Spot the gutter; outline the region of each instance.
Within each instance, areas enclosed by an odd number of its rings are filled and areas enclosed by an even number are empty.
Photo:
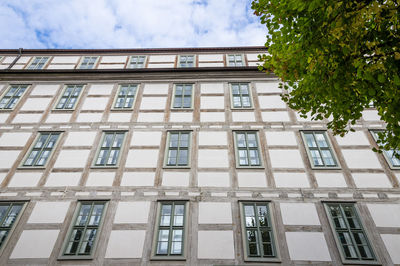
[[[18,54],[17,56],[13,61],[8,67],[7,70],[10,70],[20,58],[21,57],[23,52],[23,48],[19,48],[18,50]]]

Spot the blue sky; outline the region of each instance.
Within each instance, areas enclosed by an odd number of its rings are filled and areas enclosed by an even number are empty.
[[[264,44],[267,31],[250,9],[251,0],[115,0],[0,0],[0,42],[0,49],[11,48],[135,48],[170,47],[250,46]]]

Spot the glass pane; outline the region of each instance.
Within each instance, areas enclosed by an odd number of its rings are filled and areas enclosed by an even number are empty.
[[[168,252],[168,242],[158,242],[157,247],[157,254],[167,254]]]
[[[167,164],[170,165],[176,165],[177,161],[177,150],[169,150],[168,155],[168,159]]]
[[[20,205],[14,205],[9,212],[7,217],[3,223],[2,226],[5,227],[11,227],[17,217],[19,213],[22,208],[22,206]]]
[[[8,234],[8,230],[0,230],[0,247],[1,247],[5,240]]]
[[[95,238],[97,231],[97,229],[87,229],[86,234],[85,232],[84,243],[83,241],[79,252],[81,254],[90,254],[91,251],[93,247]]]
[[[106,134],[104,138],[102,147],[111,147],[112,142],[114,137],[114,134],[112,133],[108,134]]]
[[[100,150],[96,163],[96,165],[105,165],[106,163],[106,162],[108,155],[109,150]]]
[[[320,155],[320,152],[317,150],[310,150],[310,152],[314,166],[320,166],[324,165]]]
[[[35,148],[42,148],[44,145],[46,141],[49,136],[49,134],[41,134],[39,138],[34,147]]]
[[[260,165],[259,155],[258,150],[249,150],[250,159],[251,165]]]
[[[240,87],[240,93],[243,95],[249,95],[249,92],[248,85],[244,84],[241,84]]]
[[[182,107],[182,97],[180,96],[175,96],[174,103],[173,107],[175,108],[179,108]]]
[[[322,147],[328,147],[328,144],[323,133],[315,133],[315,137],[317,141],[319,146]]]
[[[336,164],[333,158],[332,154],[330,150],[321,150],[322,156],[324,161],[327,166],[335,166]]]
[[[9,207],[9,205],[0,205],[0,221],[3,220],[3,219],[6,214]]]
[[[229,60],[230,61],[235,61],[235,59],[234,55],[230,55],[228,56]]]
[[[242,165],[248,165],[247,150],[240,150],[238,151],[239,155],[239,164]]]
[[[243,107],[251,107],[250,98],[247,96],[242,96],[242,99]]]
[[[125,106],[123,107],[127,108],[131,108],[133,105],[134,98],[132,97],[130,97],[126,99]]]
[[[263,244],[263,248],[264,256],[274,256],[273,250],[272,248],[272,244]]]
[[[170,133],[170,142],[169,147],[178,147],[178,142],[179,134],[175,133]]]
[[[78,248],[79,242],[82,236],[83,232],[83,230],[81,229],[74,229],[72,233],[70,238],[70,242],[68,244],[66,249],[65,254],[76,254]]]
[[[271,237],[271,235],[269,231],[261,231],[262,241],[262,242],[266,242],[268,243],[272,242]]]
[[[179,151],[178,164],[181,165],[188,165],[188,150],[181,150]]]
[[[13,94],[14,96],[14,94],[18,89],[18,87],[11,87],[5,95],[6,96],[11,97]]]
[[[82,205],[77,218],[75,225],[80,226],[82,226],[86,224],[86,222],[87,222],[91,207],[91,204],[84,204],[86,205]]]
[[[172,205],[162,205],[161,211],[161,215],[171,215]]]
[[[70,98],[69,102],[68,103],[65,108],[68,109],[72,109],[74,106],[77,99],[75,98]]]
[[[52,134],[49,139],[45,147],[48,148],[53,148],[59,136],[59,134]]]
[[[244,206],[245,214],[245,216],[255,216],[254,209],[254,207],[252,206]]]
[[[122,108],[124,104],[124,98],[118,98],[116,102],[115,107],[120,108]]]
[[[90,219],[89,224],[90,225],[99,225],[101,218],[104,207],[104,205],[102,204],[98,204],[94,205]]]
[[[174,216],[174,226],[183,226],[184,217],[180,215],[176,215],[178,216]]]
[[[172,242],[171,253],[172,254],[181,254],[182,252],[182,242]]]
[[[50,151],[48,150],[44,150],[40,155],[39,159],[36,161],[35,165],[37,166],[41,166],[45,165],[46,162],[50,154]]]
[[[175,205],[174,214],[175,215],[184,215],[184,205]]]
[[[124,134],[122,133],[117,133],[115,136],[114,141],[112,147],[121,147],[122,145],[123,140],[124,138]]]
[[[192,86],[190,85],[186,85],[184,89],[184,95],[186,96],[190,96],[192,93]]]
[[[248,142],[248,147],[257,147],[257,143],[256,134],[254,133],[249,133],[247,134]]]
[[[191,96],[187,97],[184,97],[183,107],[185,108],[189,108],[191,107],[191,103],[192,99],[191,101]]]
[[[245,221],[246,219],[246,227],[255,227],[256,225],[256,223],[255,216],[246,216]]]
[[[180,241],[178,242],[182,241],[182,237],[183,231],[181,230],[173,230],[172,239],[172,241]]]
[[[119,154],[119,150],[111,150],[110,153],[107,163],[107,165],[116,165],[117,163],[118,158]]]
[[[189,133],[181,133],[180,138],[180,147],[188,147],[189,135]]]
[[[168,241],[169,237],[169,230],[159,230],[159,235],[158,240],[161,241]]]
[[[239,107],[243,106],[241,104],[241,98],[238,96],[234,96],[233,99],[233,106],[235,107]]]
[[[25,162],[24,165],[33,165],[34,162],[37,156],[39,155],[39,151],[37,150],[32,150]]]
[[[235,95],[239,95],[240,94],[239,91],[239,85],[236,84],[232,84],[232,94]]]
[[[177,85],[176,88],[175,92],[175,96],[182,96],[183,90],[183,86],[181,85]]]
[[[308,147],[317,147],[316,142],[315,142],[313,134],[309,133],[306,133],[304,134],[307,144]]]
[[[247,146],[246,143],[246,138],[244,133],[236,133],[237,141],[237,143],[238,147],[243,148],[245,148]]]

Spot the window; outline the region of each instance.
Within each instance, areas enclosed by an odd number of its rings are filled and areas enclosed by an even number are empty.
[[[193,55],[180,55],[179,58],[179,67],[194,67],[194,60],[195,56]]]
[[[146,59],[146,56],[131,56],[130,59],[129,63],[128,68],[144,68]]]
[[[237,167],[261,167],[262,165],[260,153],[259,148],[259,142],[258,135],[256,131],[235,131],[234,134],[234,139],[236,159],[236,163]]]
[[[188,167],[190,164],[190,152],[191,132],[185,131],[172,131],[168,133],[165,166],[168,167]]]
[[[29,85],[10,85],[9,89],[7,91],[3,96],[0,101],[0,109],[5,109],[5,110],[9,109],[13,109],[19,100],[27,89]]]
[[[8,235],[9,235],[13,228],[13,225],[16,223],[19,218],[19,216],[23,209],[25,204],[24,202],[1,202],[0,205],[0,248],[2,248],[7,240]]]
[[[395,158],[395,153],[400,153],[400,151],[398,150],[391,149],[389,150],[383,150],[384,155],[386,160],[391,168],[394,169],[400,169],[400,158],[399,160],[396,156]],[[383,134],[383,131],[371,131],[372,134],[376,142],[379,138],[379,133],[382,132]],[[383,145],[385,145],[385,143],[380,144]]]
[[[51,154],[55,147],[61,133],[59,132],[41,132],[33,145],[33,147],[29,152],[22,166],[25,167],[44,167],[47,162]]]
[[[340,250],[343,262],[357,262],[376,261],[375,256],[360,220],[355,207],[353,203],[326,203],[325,208],[328,215],[330,224],[335,236],[336,243]]]
[[[79,69],[93,69],[95,65],[96,61],[97,63],[98,57],[96,56],[84,56],[79,67]]]
[[[114,132],[104,132],[102,138],[100,147],[94,165],[100,167],[105,167],[116,166],[118,163],[121,151],[121,148],[123,144],[125,136],[125,132],[118,131]]]
[[[43,69],[49,58],[50,57],[42,56],[35,56],[33,60],[28,67],[28,69],[33,70],[39,69]]]
[[[241,109],[252,108],[252,104],[250,88],[248,83],[232,83],[231,86],[231,100],[232,108],[237,109]]]
[[[73,222],[69,231],[69,236],[66,238],[61,259],[68,259],[75,258],[79,259],[86,258],[91,258],[94,252],[97,242],[99,232],[101,229],[102,222],[107,205],[107,201],[82,201],[78,203],[77,211],[74,216]]]
[[[176,84],[174,90],[173,108],[175,109],[179,109],[192,108],[193,96],[192,98],[193,90],[193,84]]]
[[[55,108],[55,109],[60,110],[73,110],[81,94],[84,85],[66,85],[60,98]]]
[[[278,257],[275,243],[275,238],[273,230],[273,225],[270,212],[269,203],[265,202],[240,202],[241,209],[242,225],[242,232],[244,243],[246,259],[249,260],[261,260],[277,258]]]
[[[229,54],[228,56],[227,54],[228,62],[228,66],[244,66],[243,60],[243,56],[240,54]]]
[[[181,201],[169,201],[167,202],[159,202],[158,211],[158,222],[156,231],[155,236],[155,249],[153,253],[154,258],[160,257],[163,259],[167,258],[176,259],[184,259],[184,252],[186,233],[186,215],[187,202]]]
[[[309,157],[310,162],[313,168],[337,168],[338,166],[337,162],[335,158],[334,152],[331,147],[329,140],[324,131],[303,131],[302,133],[303,139],[306,145],[306,147]]]
[[[119,88],[114,105],[114,109],[131,109],[133,108],[133,104],[135,100],[138,88],[138,84],[123,84],[125,85],[120,85]]]

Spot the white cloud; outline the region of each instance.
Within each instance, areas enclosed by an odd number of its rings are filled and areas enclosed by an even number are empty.
[[[251,1],[243,0],[166,0],[159,1],[139,0],[14,0],[0,7],[0,23],[8,26],[0,28],[0,48],[114,48],[187,47],[218,46],[240,46],[263,45],[265,41],[266,29],[255,17],[249,7]]]

